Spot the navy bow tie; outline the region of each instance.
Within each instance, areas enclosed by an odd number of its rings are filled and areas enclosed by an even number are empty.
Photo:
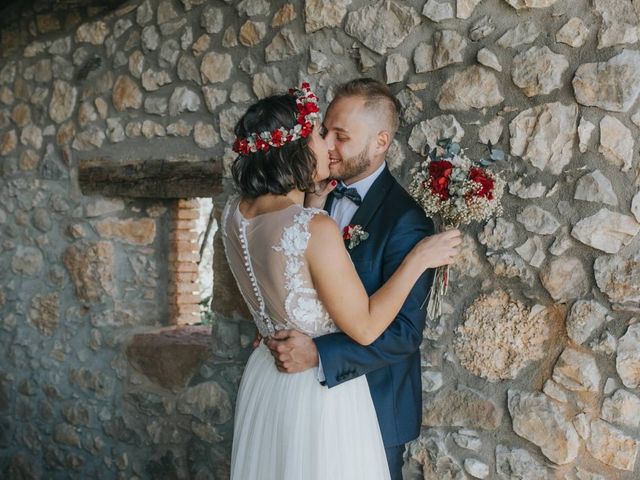
[[[352,202],[358,206],[360,206],[362,202],[362,199],[356,188],[351,187],[347,187],[343,184],[339,183],[337,187],[333,190],[333,194],[336,199],[340,199],[345,197],[352,201]]]

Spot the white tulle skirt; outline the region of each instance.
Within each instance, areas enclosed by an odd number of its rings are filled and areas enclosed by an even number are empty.
[[[330,389],[319,384],[315,368],[295,375],[277,372],[274,361],[266,346],[262,344],[251,354],[241,381],[236,407],[231,472],[231,480],[381,480],[390,478],[385,453],[374,407],[365,375]]]

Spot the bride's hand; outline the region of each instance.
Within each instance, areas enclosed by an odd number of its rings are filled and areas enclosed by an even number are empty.
[[[462,235],[459,229],[452,229],[425,238],[416,245],[411,252],[416,261],[426,269],[439,267],[452,263],[459,252],[462,241]]]
[[[305,207],[318,208],[320,209],[324,207],[327,197],[332,190],[337,186],[337,181],[333,179],[327,179],[316,184],[316,190],[312,193],[308,193],[305,195],[305,199],[304,203]]]
[[[263,339],[263,338],[259,332],[258,330],[256,333],[256,336],[252,343],[252,346],[255,350],[260,344],[260,343]]]

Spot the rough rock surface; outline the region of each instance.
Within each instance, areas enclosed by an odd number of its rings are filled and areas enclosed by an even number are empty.
[[[567,318],[566,327],[568,336],[578,344],[582,344],[588,340],[607,320],[608,310],[601,304],[592,300],[578,300],[572,306]]]
[[[637,389],[640,385],[640,324],[636,323],[629,326],[625,334],[619,339],[616,357],[616,369],[625,386],[629,388]]]
[[[454,351],[460,362],[464,367],[473,373],[491,381],[516,377],[520,371],[530,363],[539,359],[544,355],[544,344],[549,334],[549,329],[546,323],[546,312],[544,308],[535,308],[530,310],[517,300],[513,299],[503,290],[497,290],[491,294],[481,296],[465,311],[464,323],[455,330]]]
[[[593,457],[608,465],[621,470],[633,471],[640,442],[636,439],[626,434],[602,420],[597,420],[591,421],[591,434],[586,444],[586,448]]]
[[[563,74],[569,68],[569,63],[564,56],[553,52],[547,47],[534,47],[516,56],[513,60],[512,77],[515,84],[522,89],[524,94],[529,97],[544,94],[549,94],[554,90],[559,88],[563,85],[562,78]]]
[[[464,386],[440,388],[433,398],[427,399],[424,403],[422,425],[427,427],[448,426],[456,426],[494,430],[500,425],[503,413],[500,407],[477,391]]]
[[[480,109],[497,105],[503,102],[504,98],[500,90],[499,83],[495,74],[484,68],[477,66],[471,66],[459,72],[454,73],[442,86],[436,99],[439,107],[443,110],[459,110]]]
[[[571,160],[573,153],[573,146],[575,141],[578,112],[577,105],[566,105],[556,102],[533,107],[518,114],[511,122],[509,128],[511,137],[510,141],[511,151],[513,155],[521,156],[538,169],[558,175]]]
[[[478,233],[478,240],[490,249],[495,251],[509,248],[515,244],[516,238],[515,224],[507,221],[501,217],[496,218],[498,219],[490,219],[485,226],[482,232]]]
[[[532,393],[511,389],[508,392],[508,407],[512,418],[514,431],[524,438],[539,446],[546,457],[555,463],[562,465],[573,462],[577,457],[580,444],[580,439],[574,427],[567,419],[566,414],[560,406],[543,394]]]
[[[522,210],[517,216],[517,220],[524,226],[527,231],[538,234],[547,235],[555,233],[561,225],[556,218],[549,212],[535,205],[529,205]]]
[[[76,293],[80,299],[90,302],[95,302],[107,295],[113,294],[115,287],[113,282],[114,270],[114,249],[113,244],[103,241],[95,243],[73,245],[66,250],[63,256],[63,261],[75,285]]]
[[[592,216],[581,220],[574,226],[571,232],[572,236],[583,243],[597,249],[610,253],[618,253],[622,247],[630,243],[640,230],[640,223],[636,222],[633,217],[625,215],[604,208]]]
[[[418,153],[422,152],[427,144],[431,149],[436,145],[437,141],[442,138],[450,138],[454,141],[458,142],[464,137],[464,130],[460,124],[453,115],[442,115],[437,117],[423,121],[413,127],[408,142],[411,149]]]
[[[555,301],[562,302],[577,298],[583,295],[587,292],[589,283],[584,267],[581,261],[577,258],[564,256],[551,261],[540,274],[540,278],[543,285]]]
[[[618,200],[615,191],[611,182],[599,169],[593,172],[585,175],[578,180],[576,184],[574,199],[602,203],[613,206],[618,206]]]
[[[612,396],[605,399],[602,405],[601,418],[612,424],[625,428],[638,429],[640,426],[640,398],[627,390],[621,389],[617,389]]]
[[[347,7],[351,4],[351,0],[310,0],[305,2],[305,29],[308,34],[326,27],[335,27],[340,25],[347,12]]]
[[[411,7],[392,0],[388,2],[365,6],[348,14],[344,30],[347,34],[356,38],[373,51],[384,55],[387,50],[398,46],[420,22],[420,18],[417,12]]]
[[[634,139],[630,129],[629,129],[617,119],[608,115],[603,117],[600,123],[600,141],[599,152],[610,162],[615,165],[620,167],[622,171],[626,171],[630,170],[633,161]]]
[[[577,102],[587,106],[595,106],[606,110],[618,112],[627,112],[635,102],[640,92],[640,51],[626,49],[606,62],[581,64],[577,69],[572,82]]]
[[[564,43],[572,47],[577,48],[583,46],[586,41],[589,31],[583,20],[578,17],[571,17],[556,34],[556,42]]]
[[[640,302],[640,253],[632,257],[625,257],[617,255],[611,256],[602,256],[597,258],[594,263],[594,273],[597,284],[600,290],[608,296],[610,301],[619,303],[634,302]]]
[[[601,376],[597,366],[595,358],[590,354],[568,347],[563,351],[555,365],[552,378],[556,383],[572,391],[585,391],[594,393],[599,391]]]
[[[598,48],[603,48],[615,45],[636,43],[639,39],[639,30],[640,24],[637,13],[631,0],[594,0],[594,9],[602,18],[602,23],[598,35]]]
[[[517,480],[525,478],[529,480],[547,480],[550,474],[548,469],[534,458],[527,450],[519,448],[512,448],[502,445],[497,445],[495,450],[496,464],[496,471],[504,478],[510,480]]]

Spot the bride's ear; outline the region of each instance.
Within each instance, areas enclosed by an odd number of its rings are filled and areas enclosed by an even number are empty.
[[[378,133],[376,139],[376,153],[380,154],[384,154],[388,149],[393,139],[387,130],[383,130]]]

